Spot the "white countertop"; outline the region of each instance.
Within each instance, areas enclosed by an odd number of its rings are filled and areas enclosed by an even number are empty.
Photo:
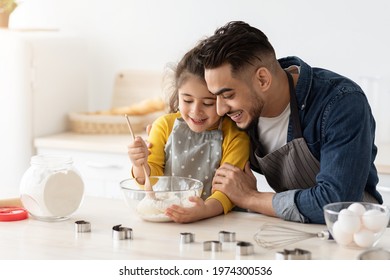
[[[192,260],[222,259],[227,260],[241,259],[246,260],[258,259],[275,260],[275,252],[297,248],[308,250],[312,253],[312,259],[335,260],[347,259],[356,260],[358,256],[363,250],[349,249],[338,246],[334,241],[326,241],[314,238],[277,249],[267,250],[258,246],[253,239],[254,235],[260,226],[266,222],[273,222],[315,233],[325,229],[325,225],[315,225],[294,223],[253,213],[232,212],[228,214],[190,224],[162,223],[146,222],[132,215],[124,201],[104,198],[85,197],[83,203],[79,209],[70,219],[60,222],[44,222],[30,218],[26,220],[11,222],[0,222],[0,259],[15,260],[19,259],[60,260],[77,260],[86,259],[90,260],[159,259],[171,260],[175,259]],[[222,252],[213,252],[203,251],[203,241],[218,240],[218,233],[223,230],[236,233],[236,240],[251,242],[254,246],[254,254],[246,256],[236,256],[235,242],[223,242],[222,247]],[[133,240],[112,240],[112,227],[119,224],[133,229]],[[78,220],[90,221],[92,229],[89,233],[76,233],[74,222]],[[190,232],[194,234],[196,242],[180,245],[180,235],[184,232]],[[377,247],[390,248],[390,229],[388,228]]]
[[[46,148],[51,148],[70,149],[94,152],[121,153],[127,153],[127,145],[132,141],[131,134],[84,134],[69,132],[65,132],[58,134],[50,135],[34,139],[34,146],[37,148],[43,147]],[[141,136],[145,138],[147,134],[141,134]]]

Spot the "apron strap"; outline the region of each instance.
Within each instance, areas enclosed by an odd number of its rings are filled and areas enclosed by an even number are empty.
[[[293,80],[292,76],[289,72],[285,70],[288,80],[289,84],[290,96],[290,108],[291,112],[293,129],[293,133],[294,139],[301,138],[302,136],[302,132],[301,125],[299,120],[298,105],[296,97],[295,89]]]

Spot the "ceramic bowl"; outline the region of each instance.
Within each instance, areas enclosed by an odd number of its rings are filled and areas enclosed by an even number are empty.
[[[324,217],[329,231],[337,243],[342,246],[353,248],[370,248],[376,245],[385,231],[390,219],[390,212],[389,207],[377,204],[360,202],[340,202],[336,203],[332,203],[324,206]]]
[[[189,199],[190,197],[195,196],[200,197],[203,189],[203,183],[200,181],[195,179],[175,176],[151,176],[150,180],[152,187],[152,191],[145,190],[143,185],[139,184],[134,178],[127,179],[120,182],[120,187],[124,195],[127,204],[135,214],[144,220],[154,222],[168,222],[172,220],[169,217],[165,215],[165,210],[169,207],[174,204],[184,207],[190,207],[194,205]]]

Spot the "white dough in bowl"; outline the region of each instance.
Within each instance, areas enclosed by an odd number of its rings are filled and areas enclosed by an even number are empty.
[[[176,195],[167,193],[161,194],[156,193],[145,196],[138,204],[136,209],[141,218],[148,221],[159,222],[167,222],[172,219],[165,215],[164,213],[167,208],[173,204],[181,205],[181,201]]]

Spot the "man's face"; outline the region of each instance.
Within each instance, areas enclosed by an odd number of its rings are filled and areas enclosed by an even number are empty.
[[[263,102],[255,90],[255,72],[246,71],[249,75],[245,77],[243,73],[237,76],[233,77],[231,72],[231,68],[229,64],[225,64],[219,67],[205,70],[205,78],[209,91],[213,94],[217,96],[217,105],[216,107],[218,115],[222,116],[227,115],[235,122],[240,129],[247,129],[254,120],[260,117],[260,114],[263,107]]]

